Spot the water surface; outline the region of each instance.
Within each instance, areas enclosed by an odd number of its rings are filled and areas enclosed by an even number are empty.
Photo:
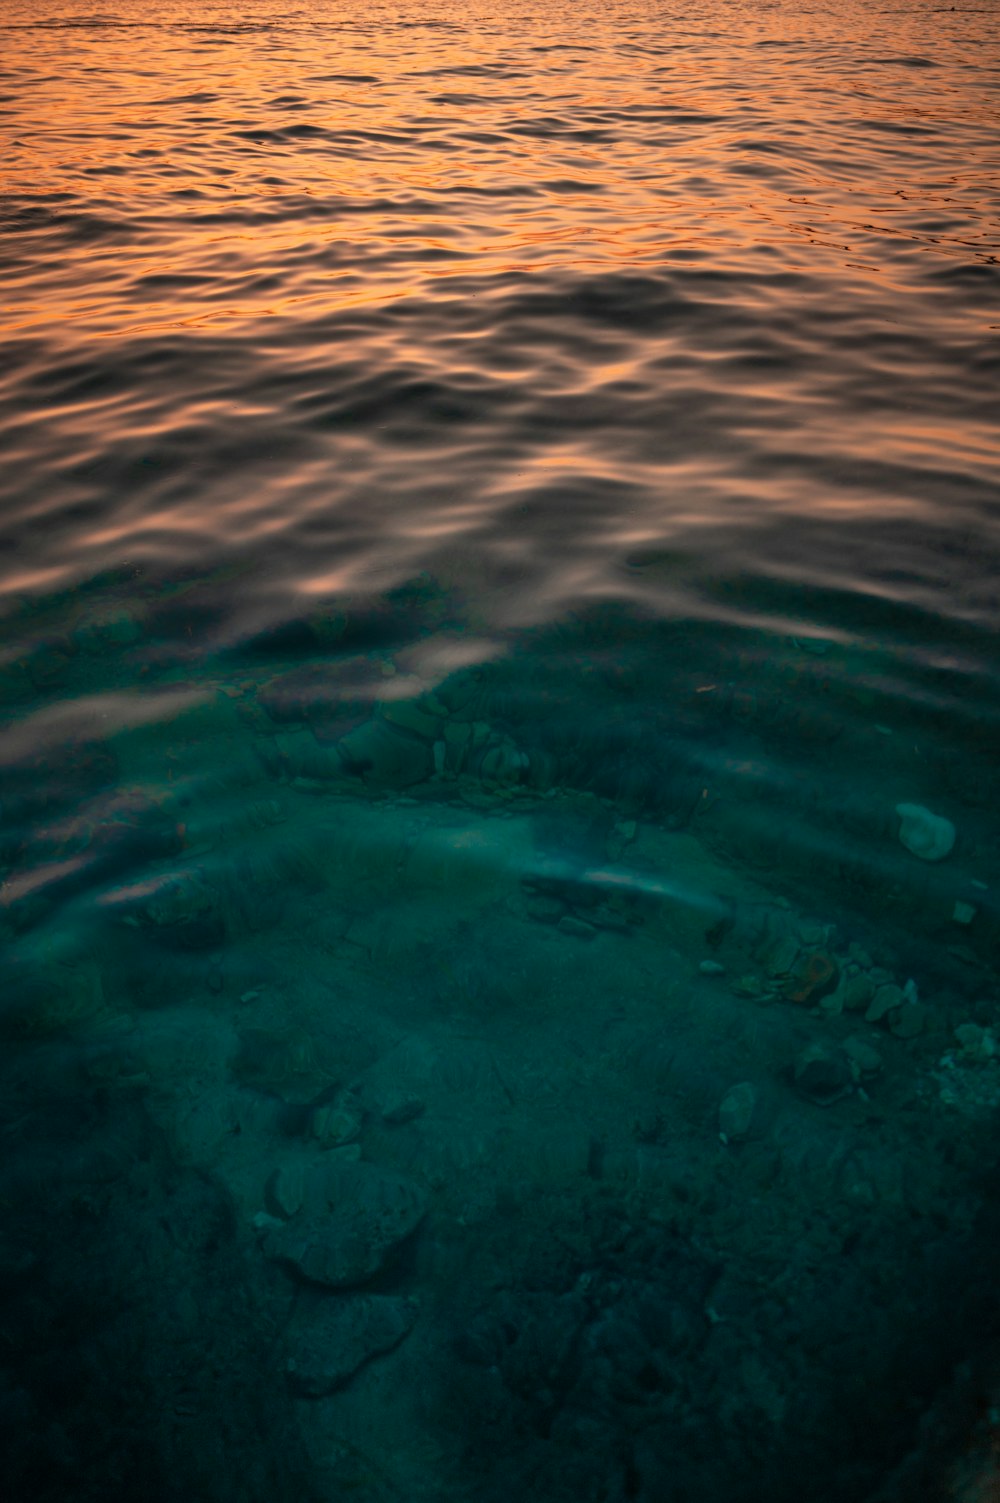
[[[4,13],[0,98],[4,124],[0,610],[0,875],[2,879],[3,1399],[17,1496],[51,1498],[204,1498],[539,1499],[901,1500],[973,1495],[993,1378],[1000,847],[997,624],[998,36],[996,5],[453,5],[43,5],[15,0]]]

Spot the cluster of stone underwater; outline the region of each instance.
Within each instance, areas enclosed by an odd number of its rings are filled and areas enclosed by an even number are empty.
[[[345,1385],[365,1363],[392,1350],[410,1333],[420,1309],[415,1297],[364,1287],[388,1270],[419,1226],[426,1212],[426,1194],[416,1182],[394,1171],[361,1160],[357,1139],[362,1118],[341,1103],[332,1137],[329,1124],[330,1107],[320,1108],[322,1145],[330,1151],[317,1162],[284,1164],[271,1175],[266,1190],[269,1209],[254,1217],[264,1253],[298,1282],[299,1295],[286,1335],[286,1375],[293,1390],[305,1397],[322,1397]]]
[[[475,681],[459,678],[452,683],[416,696],[385,700],[377,704],[371,716],[330,742],[324,742],[306,725],[276,732],[263,749],[272,760],[272,767],[291,778],[328,782],[350,777],[377,788],[403,790],[434,778],[446,781],[467,778],[493,790],[524,788],[542,792],[554,786],[558,776],[557,758],[537,747],[530,751],[518,746],[513,737],[475,715]]]
[[[808,1010],[819,1031],[788,1066],[789,1080],[800,1096],[825,1108],[857,1095],[863,1099],[885,1068],[885,1046],[879,1038],[917,1044],[926,1037],[934,1048],[940,1047],[943,1031],[933,1003],[922,999],[914,979],[903,979],[875,961],[858,941],[837,946],[834,926],[795,913],[788,903],[734,904],[708,935],[730,964],[713,957],[700,963],[702,975],[728,980],[732,994],[759,1005],[785,1004]],[[1000,1107],[1000,1045],[996,1028],[969,1018],[951,1028],[951,1044],[935,1062],[939,1099],[948,1106],[978,1114]],[[753,1082],[743,1080],[728,1091],[719,1108],[719,1129],[723,1142],[737,1142],[750,1136],[755,1126],[760,1093]],[[854,1031],[845,1034],[844,1023],[856,1023]],[[754,963],[751,969],[742,965],[748,956]]]
[[[362,1160],[359,1140],[364,1113],[348,1092],[312,1107],[301,1161],[283,1162],[266,1183],[266,1207],[254,1220],[263,1254],[298,1290],[283,1357],[288,1384],[305,1399],[324,1397],[349,1384],[362,1367],[402,1345],[418,1323],[418,1302],[400,1289],[393,1273],[422,1232],[427,1194],[411,1177]],[[726,987],[748,1007],[803,1009],[814,1020],[813,1037],[787,1064],[787,1085],[822,1113],[878,1090],[879,1077],[891,1069],[890,1052],[923,1047],[941,1035],[934,1008],[910,977],[880,965],[859,942],[844,943],[833,924],[801,915],[788,902],[711,899],[700,916],[702,948],[693,955],[705,987]],[[423,695],[416,701],[389,701],[325,746],[308,726],[258,735],[254,747],[273,779],[270,797],[248,796],[242,818],[248,831],[281,831],[285,803],[327,793],[347,806],[360,790],[404,807],[421,782],[438,791],[447,785],[486,816],[510,814],[518,803],[560,798],[557,764],[519,746],[507,732],[449,709],[442,698]],[[109,922],[143,941],[145,953],[211,957],[260,917],[220,895],[219,876],[198,868],[177,829],[158,842],[152,836],[169,822],[167,810],[133,800],[118,807],[121,840],[167,864],[181,858],[178,874],[150,887],[139,883],[108,906]],[[593,944],[610,931],[636,931],[674,900],[650,883],[622,883],[641,821],[607,811],[606,871],[543,860],[520,874],[524,918],[555,930],[568,943]],[[941,1100],[966,1111],[1000,1103],[1000,1073],[994,1029],[969,1017],[959,1021],[943,1055],[935,1042]],[[717,1131],[727,1149],[765,1132],[762,1083],[748,1078],[729,1086],[718,1105]],[[24,1031],[50,1034],[70,1022],[100,1022],[101,977],[93,967],[79,967],[81,1011],[48,1000]],[[89,1079],[110,1089],[150,1084],[121,1070],[128,1049],[89,1057]],[[400,1101],[380,1112],[379,1121],[400,1122],[421,1105]]]
[[[257,768],[257,787],[250,791],[254,773],[240,774],[247,787],[240,818],[250,831],[280,824],[284,816],[281,800],[259,796],[260,771],[268,784],[319,792],[356,790],[364,796],[393,798],[420,789],[452,797],[485,811],[526,807],[572,790],[572,759],[539,742],[518,741],[509,729],[484,717],[496,700],[496,687],[479,670],[457,672],[431,688],[414,689],[414,680],[398,676],[387,661],[384,697],[349,717],[315,718],[307,694],[323,681],[311,672],[303,700],[299,673],[284,674],[236,699],[234,713]],[[215,882],[189,855],[189,835],[167,803],[136,790],[119,789],[97,803],[87,817],[67,820],[65,832],[42,830],[42,847],[24,852],[26,897],[20,901],[17,871],[7,875],[5,909],[15,928],[30,928],[36,899],[26,882],[46,858],[85,851],[90,873],[149,860],[157,867],[174,858],[174,873],[111,894],[104,906],[108,915],[175,950],[210,951],[223,943],[234,924],[233,905],[217,901]],[[781,932],[781,918],[773,918],[766,943],[744,934],[744,945],[760,962],[759,971],[733,983],[747,998],[813,1003],[821,1017],[855,1014],[903,1039],[920,1036],[929,1015],[914,983],[848,954],[839,956],[809,933]],[[621,928],[640,920],[647,897],[618,882],[615,902],[607,902],[594,881],[536,871],[524,874],[532,918],[554,922],[565,935],[588,938],[601,928]],[[952,821],[917,804],[896,805],[896,837],[915,866],[936,868],[954,853],[957,835]],[[608,845],[609,856],[620,856],[635,832],[636,819],[618,818]],[[964,887],[949,916],[953,924],[969,929],[979,912]],[[295,880],[291,869],[270,881]],[[246,917],[250,928],[260,915]]]
[[[391,800],[414,794],[458,800],[486,814],[526,808],[579,791],[581,758],[551,733],[560,715],[550,704],[535,718],[522,712],[527,699],[489,669],[458,670],[429,688],[378,655],[364,661],[365,681],[353,703],[325,663],[281,672],[225,698],[236,768],[246,758],[254,765],[241,773],[240,819],[254,849],[235,875],[199,859],[196,840],[167,800],[121,787],[21,852],[22,869],[8,873],[4,911],[18,941],[46,911],[32,880],[46,862],[68,875],[49,885],[50,905],[75,892],[73,870],[79,855],[87,881],[108,880],[101,909],[104,920],[168,951],[211,955],[242,930],[252,932],[279,911],[284,889],[312,880],[307,858],[281,854],[281,841],[253,840],[284,820],[283,789]],[[822,1024],[846,1016],[905,1043],[936,1033],[934,1011],[909,975],[875,964],[861,945],[836,945],[832,926],[797,920],[777,903],[753,912],[741,910],[711,920],[725,940],[703,963],[711,969],[726,950],[728,983],[737,995],[763,1007],[776,1002],[808,1007]],[[611,883],[542,863],[522,876],[526,915],[580,941],[642,923],[657,894],[619,879]],[[987,893],[947,879],[959,835],[950,819],[914,802],[886,805],[894,860],[907,861],[919,875],[940,876],[948,899],[944,917],[963,937],[983,928]],[[42,1035],[99,1021],[114,1008],[97,961],[62,966],[55,988],[46,981],[46,966],[23,965],[24,997],[6,1010],[14,1031]],[[821,1106],[860,1092],[877,1071],[870,1037],[809,1046],[792,1068],[797,1091]],[[957,1021],[962,1034],[942,1070],[992,1072],[991,1028],[972,1016]],[[663,820],[663,809],[639,809],[620,799],[607,853],[612,863],[624,856],[639,819]],[[698,831],[711,836],[713,812],[698,779],[687,778],[678,823],[690,818],[689,782],[695,791]],[[743,1135],[727,1109],[725,1134],[732,1141]],[[142,880],[115,885],[118,872],[132,868]],[[737,818],[726,853],[744,832]],[[373,674],[379,678],[378,699],[371,699]],[[736,963],[739,954],[752,958],[752,969]]]

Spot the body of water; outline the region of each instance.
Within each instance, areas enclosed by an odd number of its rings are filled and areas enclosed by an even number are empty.
[[[998,331],[1000,324],[1000,30],[996,5],[598,4],[49,4],[12,0],[3,14],[0,366],[0,1404],[12,1498],[497,1503],[517,1490],[538,1503],[969,1503],[987,1496],[1000,1390],[995,1264],[1000,1083],[1000,759]]]

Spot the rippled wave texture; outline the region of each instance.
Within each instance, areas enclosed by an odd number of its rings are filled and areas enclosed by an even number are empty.
[[[998,62],[997,6],[742,3],[213,3],[9,0],[0,19],[0,256],[0,1412],[12,1497],[36,1503],[329,1503],[509,1503],[972,1503],[996,1483],[1000,873]]]
[[[223,636],[299,611],[302,600],[391,585],[422,568],[476,590],[485,626],[555,619],[585,602],[613,597],[661,611],[809,622],[812,588],[905,600],[915,609],[993,627],[996,525],[997,242],[995,12],[638,4],[601,7],[295,9],[183,5],[7,10],[2,81],[8,130],[2,234],[6,265],[0,370],[6,408],[2,587],[6,598],[69,585],[124,561],[176,572],[238,562],[253,576],[234,596]]]

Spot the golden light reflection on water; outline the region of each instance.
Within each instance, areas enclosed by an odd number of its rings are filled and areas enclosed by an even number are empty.
[[[554,578],[533,584],[539,602],[618,589],[615,562],[636,540],[763,529],[773,517],[925,519],[935,504],[975,511],[995,469],[981,349],[997,316],[988,291],[1000,248],[989,17],[873,11],[858,0],[822,14],[781,5],[455,6],[453,2],[364,7],[342,18],[322,4],[279,15],[267,6],[120,5],[97,16],[76,0],[54,14],[14,0],[3,37],[7,259],[0,332],[12,371],[7,390],[19,414],[11,439],[27,481],[8,508],[55,557],[8,559],[0,590],[39,593],[122,555],[180,558],[220,546],[283,552],[292,591],[441,564],[449,541],[495,556],[505,579],[545,557]]]
[[[154,23],[140,7],[117,7],[104,25],[87,26],[85,9],[71,7],[41,27],[29,6],[16,7],[4,43],[14,100],[5,173],[9,191],[86,200],[100,216],[127,218],[129,235],[79,247],[92,272],[92,287],[65,287],[62,264],[46,280],[15,278],[8,291],[8,329],[60,319],[92,323],[95,333],[228,328],[242,319],[293,319],[410,296],[470,271],[487,278],[567,265],[580,269],[700,259],[717,269],[778,248],[789,263],[840,273],[889,238],[926,255],[953,253],[956,243],[984,248],[961,227],[923,228],[960,195],[984,191],[994,122],[986,95],[957,95],[934,34],[934,58],[920,56],[930,17],[809,16],[778,9],[646,6],[480,13],[458,26],[448,6],[364,10],[340,25],[323,6],[275,19],[259,4],[239,12],[168,5]],[[952,68],[972,65],[976,43],[967,28],[947,36]],[[870,172],[859,176],[856,150],[841,151],[861,120],[870,137]],[[853,100],[841,86],[854,52],[859,70]],[[926,179],[926,132],[935,135],[934,179]]]

